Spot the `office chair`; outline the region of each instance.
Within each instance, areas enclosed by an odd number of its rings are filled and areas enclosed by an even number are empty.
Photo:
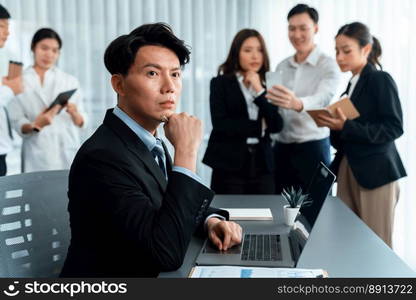
[[[67,202],[68,170],[61,171],[49,171],[29,173],[0,177],[0,277],[58,277],[65,259],[70,238],[69,216],[67,210]]]

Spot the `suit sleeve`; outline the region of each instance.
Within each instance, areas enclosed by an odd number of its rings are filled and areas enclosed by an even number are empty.
[[[261,124],[255,120],[249,120],[242,117],[240,118],[231,118],[227,111],[226,101],[227,103],[227,97],[224,79],[220,77],[216,77],[211,80],[210,89],[210,103],[211,117],[213,129],[220,132],[225,135],[233,137],[259,137],[261,134]]]
[[[369,80],[369,88],[372,93],[373,97],[370,101],[375,101],[377,104],[376,110],[372,113],[378,114],[377,121],[360,121],[360,119],[352,120],[347,120],[341,133],[341,138],[344,140],[359,143],[381,144],[393,141],[403,134],[403,129],[402,110],[396,84],[390,75],[384,72],[376,72]]]
[[[267,131],[270,133],[277,133],[281,131],[283,127],[283,120],[280,114],[279,113],[279,108],[269,103],[265,97],[265,93],[264,93],[254,99],[254,103],[259,107],[259,115],[264,118],[267,125]]]
[[[331,130],[330,135],[330,140],[331,144],[336,150],[340,150],[342,141],[341,140],[341,133],[342,132],[338,131]]]
[[[121,235],[153,260],[154,265],[158,266],[160,271],[169,271],[177,269],[181,266],[192,235],[203,222],[213,196],[213,192],[191,178],[179,172],[172,172],[164,196],[161,207],[155,206],[150,193],[145,193],[143,184],[138,183],[136,178],[104,155],[91,155],[82,162],[82,176],[78,179],[74,177],[78,185],[84,185],[83,181],[88,182],[88,187],[84,186],[84,190],[88,190],[90,197],[102,196],[100,207],[110,218],[113,225]],[[148,176],[148,172],[143,174]]]

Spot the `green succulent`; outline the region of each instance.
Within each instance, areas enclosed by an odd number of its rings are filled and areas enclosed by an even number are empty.
[[[291,208],[294,208],[304,206],[308,206],[312,204],[312,200],[309,194],[302,194],[302,188],[296,189],[292,186],[287,189],[285,188],[283,189],[282,194],[283,198],[287,201]]]

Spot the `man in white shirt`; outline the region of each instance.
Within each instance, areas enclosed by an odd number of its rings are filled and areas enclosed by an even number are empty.
[[[273,86],[266,96],[273,104],[280,107],[280,113],[284,121],[283,130],[275,136],[275,144],[274,148],[276,168],[276,192],[281,193],[282,189],[289,186],[301,186],[304,190],[320,160],[329,166],[330,160],[330,153],[329,130],[323,127],[319,128],[306,111],[310,109],[322,108],[328,105],[337,91],[340,80],[340,71],[334,59],[324,54],[314,43],[314,37],[318,31],[318,11],[304,4],[299,4],[290,10],[287,18],[289,23],[288,30],[289,39],[296,51],[295,55],[287,58],[277,65],[276,71],[281,74],[282,84]]]
[[[6,157],[7,153],[12,150],[12,134],[8,118],[8,114],[5,108],[7,104],[14,96],[22,91],[22,81],[21,76],[10,79],[6,78],[8,77],[3,77],[0,83],[0,176],[3,176],[7,174]],[[9,23],[10,15],[8,11],[0,4],[0,48],[3,48],[8,37],[9,33]]]

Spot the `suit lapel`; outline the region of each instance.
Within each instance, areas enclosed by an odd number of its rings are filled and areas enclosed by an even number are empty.
[[[247,119],[249,118],[248,110],[246,101],[237,78],[236,75],[233,75],[232,79],[230,79],[232,84],[231,87],[232,88],[231,95],[235,95],[237,97],[230,97],[236,101],[237,103],[241,107],[244,114]]]
[[[362,89],[366,84],[367,79],[368,81],[368,76],[374,69],[374,68],[371,64],[367,64],[362,71],[360,75],[360,77],[353,92],[351,96],[351,100],[354,104],[355,103],[355,99],[359,98],[360,92],[361,94]]]
[[[144,164],[163,190],[165,190],[167,185],[167,181],[159,166],[157,164],[153,156],[146,146],[136,134],[121,120],[113,114],[113,109],[108,109],[104,120],[104,124],[114,131],[123,141],[126,145],[129,150]],[[168,161],[168,154],[166,151],[166,158]]]

